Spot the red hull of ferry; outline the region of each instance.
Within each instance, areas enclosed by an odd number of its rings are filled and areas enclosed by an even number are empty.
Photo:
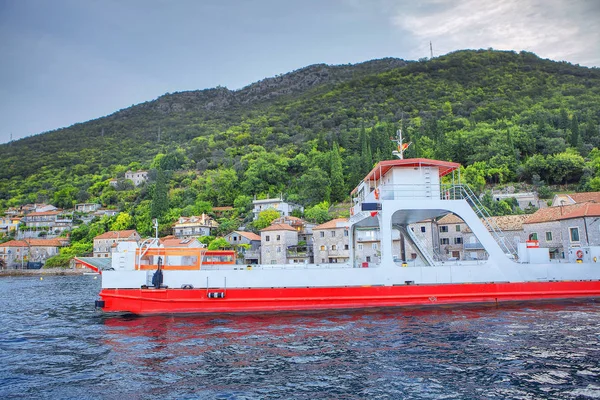
[[[206,289],[103,289],[100,294],[104,303],[103,312],[126,312],[143,315],[153,314],[206,313],[245,313],[353,309],[391,307],[489,303],[541,300],[586,298],[600,297],[600,281],[570,281],[562,282],[493,283],[473,284],[413,285],[321,288],[304,288]]]

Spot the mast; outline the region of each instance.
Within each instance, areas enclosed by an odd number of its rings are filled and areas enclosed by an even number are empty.
[[[403,154],[408,148],[412,143],[412,142],[407,143],[403,143],[402,132],[400,128],[398,131],[397,129],[397,135],[396,139],[392,138],[391,140],[397,144],[397,150],[396,150],[391,153],[400,159],[404,159]]]

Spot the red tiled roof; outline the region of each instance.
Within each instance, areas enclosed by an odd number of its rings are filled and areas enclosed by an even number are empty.
[[[160,243],[165,247],[171,248],[176,247],[190,247],[191,244],[196,244],[196,247],[201,247],[196,243],[200,243],[195,239],[184,239],[171,237],[169,238],[164,238],[160,240]]]
[[[38,216],[53,215],[57,215],[62,213],[64,211],[60,210],[56,210],[56,211],[35,212],[30,212],[32,213],[27,214],[27,216]]]
[[[592,202],[600,203],[600,192],[583,192],[581,193],[575,193],[569,194],[567,195],[577,203]]]
[[[285,230],[292,231],[296,232],[296,229],[287,224],[273,224],[261,230],[261,232],[270,231],[274,231]]]
[[[59,239],[26,239],[27,243],[31,246],[48,247],[62,247],[64,242]]]
[[[524,224],[538,223],[542,223],[547,222],[556,221],[560,219],[567,219],[573,217],[568,216],[580,209],[585,207],[588,203],[579,203],[570,205],[562,206],[558,206],[539,209],[525,220]]]
[[[557,220],[563,220],[576,218],[591,217],[595,217],[600,216],[600,204],[592,202],[585,203],[578,203],[577,205],[581,204],[581,207],[574,208],[572,211],[557,218]]]
[[[225,206],[221,207],[214,207],[213,206],[212,211],[229,211],[234,210],[234,208],[230,206]]]
[[[338,228],[342,228],[337,224],[342,223],[347,223],[349,219],[345,218],[337,218],[324,223],[317,226],[312,229],[314,230],[333,229]]]
[[[125,230],[121,231],[112,231],[106,232],[98,236],[94,237],[94,240],[99,239],[117,239],[121,238],[124,239],[128,238],[138,232],[135,231],[137,230]]]
[[[464,223],[464,221],[459,217],[452,213],[449,213],[444,216],[437,221],[438,224],[457,224]]]
[[[252,232],[242,231],[235,231],[235,233],[239,234],[239,235],[244,237],[249,240],[254,241],[259,241],[261,240],[260,236]]]
[[[24,241],[16,240],[13,240],[0,244],[0,247],[28,247],[28,244]]]

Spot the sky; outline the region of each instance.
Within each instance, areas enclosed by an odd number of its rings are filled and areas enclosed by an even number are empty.
[[[494,48],[499,50],[532,51],[541,57],[591,67],[600,67],[600,0],[227,0],[0,0],[0,143],[53,130],[107,115],[129,106],[154,99],[166,93],[223,86],[235,90],[262,79],[317,63],[346,64],[387,57],[415,60],[430,56],[430,41],[435,56],[462,49]]]

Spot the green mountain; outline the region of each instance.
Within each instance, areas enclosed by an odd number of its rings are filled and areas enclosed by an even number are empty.
[[[600,131],[600,70],[541,59],[529,52],[460,51],[427,61],[411,62],[390,58],[342,66],[313,65],[290,73],[266,79],[236,91],[219,88],[168,94],[104,117],[0,146],[0,209],[29,202],[48,201],[63,207],[82,201],[98,201],[139,216],[148,214],[148,204],[154,195],[154,183],[137,189],[123,182],[116,189],[107,184],[110,178],[121,177],[127,169],[150,169],[153,183],[163,174],[168,187],[169,218],[200,210],[202,201],[217,206],[247,203],[248,196],[285,193],[289,198],[309,206],[325,200],[340,202],[377,160],[390,159],[393,145],[389,139],[400,126],[412,144],[407,155],[457,161],[464,165],[463,177],[480,190],[485,184],[524,181],[540,186],[547,184],[578,184],[581,190],[600,190]]]

